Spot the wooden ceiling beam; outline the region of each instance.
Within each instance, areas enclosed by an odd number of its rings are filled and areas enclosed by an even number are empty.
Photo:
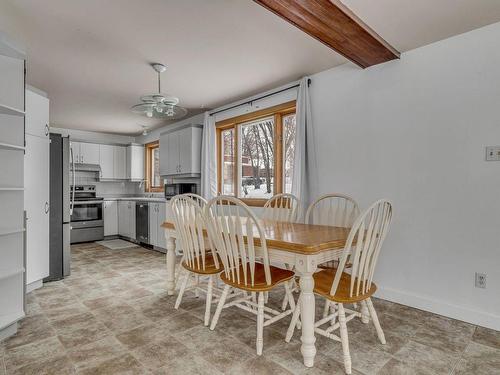
[[[400,53],[382,38],[343,4],[338,0],[254,0],[254,1],[277,15],[334,50],[359,66],[365,68],[399,58]]]

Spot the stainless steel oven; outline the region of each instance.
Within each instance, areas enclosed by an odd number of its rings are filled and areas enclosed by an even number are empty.
[[[104,238],[103,205],[103,198],[96,197],[95,186],[91,185],[82,185],[80,186],[74,186],[74,190],[75,194],[73,211],[71,215],[71,232],[70,237],[71,243],[87,242],[105,239]]]

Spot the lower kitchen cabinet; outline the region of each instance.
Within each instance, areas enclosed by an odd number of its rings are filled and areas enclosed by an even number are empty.
[[[118,235],[118,201],[114,200],[104,201],[104,235],[107,236]]]
[[[149,202],[149,242],[150,244],[159,248],[166,249],[166,242],[164,230],[160,226],[166,219],[166,203],[160,202]]]
[[[136,232],[135,205],[135,201],[118,201],[118,235],[136,240]]]

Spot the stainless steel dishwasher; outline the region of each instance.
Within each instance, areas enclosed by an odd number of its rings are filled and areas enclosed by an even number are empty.
[[[141,243],[149,244],[149,206],[147,202],[136,202],[136,240]]]

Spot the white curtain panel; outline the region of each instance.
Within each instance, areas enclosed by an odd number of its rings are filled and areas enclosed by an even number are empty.
[[[318,173],[316,153],[314,131],[312,120],[312,115],[308,79],[308,76],[301,79],[297,97],[296,108],[296,133],[294,159],[291,193],[300,199],[302,207],[301,212],[303,214],[308,206],[316,197],[318,193]]]
[[[216,152],[216,139],[215,116],[210,116],[208,112],[205,112],[204,117],[204,124],[202,138],[201,172],[201,195],[207,200],[211,199],[217,195],[217,170],[216,159],[217,161]]]

